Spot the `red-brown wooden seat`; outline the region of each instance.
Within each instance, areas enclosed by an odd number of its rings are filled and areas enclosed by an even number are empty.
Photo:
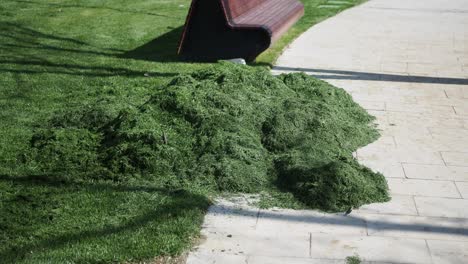
[[[189,59],[207,61],[222,59],[241,58],[251,61],[278,39],[303,15],[304,7],[298,0],[193,0],[179,47],[178,53]]]

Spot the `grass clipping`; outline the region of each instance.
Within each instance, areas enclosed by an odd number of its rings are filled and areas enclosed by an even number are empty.
[[[54,115],[44,128],[37,131],[31,139],[32,153],[30,157],[42,171],[52,175],[82,179],[122,181],[135,180],[150,181],[169,188],[206,188],[216,191],[243,192],[253,193],[274,188],[291,194],[298,200],[310,207],[328,211],[340,211],[372,202],[382,202],[388,200],[387,185],[384,177],[358,164],[351,153],[378,138],[378,132],[372,124],[374,118],[352,100],[344,90],[303,74],[290,74],[274,76],[267,70],[226,63],[187,75],[181,75],[175,78],[165,87],[156,88],[147,102],[142,105],[126,108],[113,115],[98,98],[96,104]]]

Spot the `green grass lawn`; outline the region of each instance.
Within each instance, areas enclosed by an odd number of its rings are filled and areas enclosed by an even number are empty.
[[[211,192],[202,188],[167,190],[157,183],[137,180],[123,184],[113,182],[69,178],[65,180],[45,175],[36,167],[21,162],[23,155],[28,151],[30,139],[34,131],[54,113],[92,103],[98,97],[106,97],[105,105],[115,113],[124,108],[141,104],[146,101],[154,88],[163,84],[178,74],[204,68],[208,65],[177,61],[175,51],[190,2],[186,0],[72,0],[5,0],[0,2],[0,263],[102,263],[145,260],[151,260],[161,256],[178,255],[188,249],[197,238],[204,213],[210,202]],[[271,64],[288,43],[313,24],[361,1],[351,0],[337,8],[319,8],[326,0],[303,0],[307,10],[304,18],[282,39],[258,59],[259,63]]]

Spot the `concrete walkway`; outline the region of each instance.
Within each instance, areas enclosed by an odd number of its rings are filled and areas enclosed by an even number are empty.
[[[312,211],[272,210],[261,210],[247,206],[248,196],[232,201],[224,200],[212,207],[205,220],[203,232],[207,239],[189,255],[188,263],[272,263],[344,263],[345,258],[356,254],[366,262],[385,263],[468,263],[468,0],[372,0],[313,27],[294,42],[278,61],[275,71],[303,71],[319,77],[347,90],[355,100],[375,116],[383,135],[381,139],[357,152],[359,161],[375,170],[380,171],[387,177],[393,198],[391,202],[366,206],[346,216],[339,214],[325,214]]]

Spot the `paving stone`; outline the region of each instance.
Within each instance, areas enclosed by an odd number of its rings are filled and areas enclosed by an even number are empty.
[[[368,235],[373,236],[401,237],[426,239],[449,240],[459,240],[468,241],[468,219],[448,218],[425,217],[417,216],[405,216],[393,217],[389,215],[384,215],[368,214],[363,216],[367,223],[368,231]]]
[[[454,106],[455,112],[457,115],[461,115],[468,116],[468,106],[464,105],[460,105],[458,106]]]
[[[453,106],[457,107],[457,106],[461,107],[465,106],[468,102],[468,97],[467,99],[461,98],[447,98],[447,94],[445,97],[428,97],[424,98],[424,103],[426,103],[432,105],[436,105]],[[459,116],[461,114],[459,113],[458,113]],[[454,111],[456,115],[456,111]]]
[[[358,210],[354,210],[353,213],[355,212],[359,214],[362,213],[380,214],[403,215],[418,215],[413,197],[414,196],[398,195],[392,195],[391,201],[384,203],[376,203],[362,206]]]
[[[429,148],[435,152],[461,152],[466,151],[466,147],[468,144],[468,139],[463,139],[439,136],[436,135],[431,138],[407,138],[403,137],[396,135],[398,136],[394,136],[397,146],[425,146]]]
[[[406,177],[416,179],[442,180],[461,181],[468,181],[468,167],[462,167],[439,165],[431,165],[411,164],[407,163],[402,165],[404,169]]]
[[[433,263],[440,264],[464,264],[468,263],[468,242],[450,241],[426,240],[431,253],[433,261]]]
[[[364,220],[345,216],[341,213],[333,214],[327,214],[309,210],[291,210],[283,209],[278,211],[266,210],[262,210],[260,213],[256,229],[257,232],[282,235],[280,234],[293,234],[316,233],[337,234],[360,235],[366,235],[366,224]]]
[[[415,103],[419,105],[435,105],[452,106],[452,104],[445,104],[431,103],[434,101],[438,102],[441,100],[445,100],[442,102],[446,103],[448,99],[444,90],[442,86],[436,85],[429,83],[423,83],[413,82],[409,86],[401,85],[399,86],[398,95],[402,97],[411,97],[416,101],[412,103]]]
[[[386,118],[387,112],[383,111],[368,110],[367,112],[372,115],[376,117],[378,121],[379,120],[381,119],[386,120]]]
[[[428,146],[398,146],[394,148],[365,147],[358,150],[357,152],[359,160],[368,162],[397,163],[402,162],[407,163],[426,164],[443,165],[444,163],[440,154],[438,151],[435,151]]]
[[[463,85],[465,86],[446,86],[444,87],[445,93],[446,93],[448,98],[457,98],[468,99],[468,85]]]
[[[407,104],[412,104],[417,103],[417,97],[413,96],[401,96],[399,93],[399,88],[395,94],[377,93],[367,94],[369,93],[355,93],[357,92],[352,93],[353,99],[358,102],[362,101],[383,102],[395,102]],[[352,89],[346,85],[347,86],[343,86],[343,89],[352,91]]]
[[[416,206],[420,215],[422,216],[443,217],[464,218],[468,218],[468,200],[464,199],[436,198],[438,197],[415,197]]]
[[[395,61],[391,62],[383,62],[381,68],[383,72],[396,73],[406,73],[408,69],[407,70],[408,66],[406,62],[402,62]]]
[[[447,64],[445,65],[441,65],[437,70],[437,76],[442,77],[440,78],[453,77],[459,77],[463,78],[466,77],[465,74],[461,65]],[[452,63],[457,63],[453,61],[452,61]]]
[[[428,105],[416,104],[406,104],[393,102],[390,102],[386,103],[386,110],[389,111],[403,112],[418,113],[434,113],[449,114],[453,114],[454,112],[453,107],[451,106]]]
[[[431,263],[431,258],[424,239],[395,238],[388,237],[354,236],[332,236],[325,234],[312,234],[311,255],[316,258],[337,259],[344,259],[349,256],[358,255],[363,261],[374,261],[396,263],[422,263],[426,264]]]
[[[364,100],[357,100],[357,103],[362,107],[367,110],[376,110],[381,111],[385,110],[385,102],[368,101]]]
[[[441,154],[446,164],[446,165],[453,166],[468,166],[468,152],[441,152]]]
[[[230,228],[231,232],[238,232],[242,233],[246,230],[254,230],[257,222],[257,218],[259,213],[259,209],[248,205],[244,197],[234,197],[236,198],[226,199],[218,199],[214,205],[210,206],[204,220],[202,227],[208,232],[215,232],[223,228]]]
[[[417,63],[409,62],[407,68],[408,66],[408,73],[414,74],[417,75],[429,76],[433,76],[437,73],[438,67],[435,65],[428,63]],[[420,54],[415,54],[416,59],[420,59],[421,58]],[[410,53],[409,58],[411,58],[411,54]]]
[[[382,136],[378,139],[373,144],[377,145],[382,146],[396,147],[394,136]]]
[[[468,182],[456,182],[456,184],[457,188],[464,199],[468,199]]]
[[[210,234],[202,244],[197,247],[198,250],[207,251],[211,251],[218,254],[221,253],[253,255],[279,257],[309,257],[309,251],[310,235],[305,232],[301,235],[297,234],[273,234],[255,231],[250,231],[239,234],[229,234],[229,229],[223,229],[223,232],[214,233]]]
[[[393,124],[397,127],[428,127],[426,128],[433,127],[458,128],[463,128],[464,120],[455,117],[449,118],[447,116],[439,117],[435,117],[430,115],[424,114],[419,114],[417,113],[413,114],[409,114],[398,112],[387,112],[387,118],[388,122]]]
[[[406,142],[427,140],[434,140],[428,129],[428,127],[418,126],[414,124],[410,125],[399,125],[395,123],[390,122],[386,122],[377,128],[381,130],[381,135],[386,136],[393,136],[395,140],[396,146],[398,148],[403,149],[407,148],[411,150],[414,149],[418,152],[418,148],[423,149],[420,151],[424,151],[437,152],[429,145],[424,145],[410,144],[407,146]],[[440,156],[435,152],[436,160],[440,158],[437,162],[443,162]],[[387,152],[393,151],[391,149],[383,150]],[[414,161],[419,161],[417,160],[413,158]],[[399,155],[397,153],[392,155]]]
[[[437,197],[456,198],[460,198],[460,195],[453,181],[448,181],[425,180],[413,179],[401,179],[389,178],[387,180],[390,190],[392,194],[406,195],[425,196]]]
[[[468,130],[461,128],[428,128],[433,138],[431,143],[437,147],[441,152],[466,152],[468,145]]]
[[[457,128],[437,127],[430,127],[432,128],[428,128],[432,136],[436,138],[444,138],[455,139],[461,144],[466,144],[467,147],[468,145],[468,130],[461,128]]]
[[[418,102],[425,103],[429,101],[443,99],[448,99],[444,89],[447,84],[433,83],[429,81],[423,82],[418,82],[417,79],[411,79],[415,82],[410,82],[409,85],[403,85],[399,86],[400,92],[401,90],[401,95],[408,96],[415,96],[418,100]]]
[[[358,157],[359,163],[368,167],[373,170],[373,171],[382,173],[386,178],[405,178],[405,175],[401,163],[397,162],[390,162],[376,161],[361,159]]]
[[[238,254],[238,255],[223,253],[216,253],[209,251],[205,252],[201,251],[190,253],[186,263],[187,264],[238,264],[247,263],[247,256],[243,255]]]
[[[276,257],[254,256],[250,256],[248,259],[248,264],[346,264],[346,260],[336,260],[325,259],[303,258],[292,258]]]

